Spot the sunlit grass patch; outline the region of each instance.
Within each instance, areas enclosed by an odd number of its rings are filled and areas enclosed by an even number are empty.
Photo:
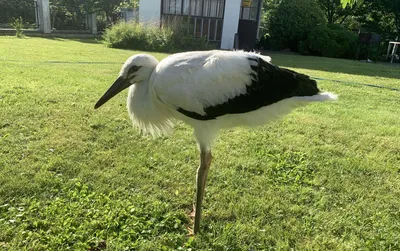
[[[191,224],[188,214],[192,207],[195,188],[195,173],[198,163],[198,153],[191,129],[182,123],[178,124],[172,136],[156,139],[141,135],[132,127],[125,107],[126,93],[121,93],[99,110],[92,109],[95,103],[117,76],[121,64],[136,51],[109,49],[93,40],[78,40],[0,37],[0,247],[6,250],[102,250],[354,250],[400,250],[400,176],[400,92],[335,82],[327,80],[319,81],[320,88],[339,94],[339,102],[313,104],[295,111],[281,120],[260,128],[239,128],[222,131],[213,148],[214,159],[207,184],[201,235],[188,238],[188,228]],[[345,60],[272,54],[272,62],[316,77],[400,88],[400,73],[396,67]],[[152,53],[160,60],[168,55]]]

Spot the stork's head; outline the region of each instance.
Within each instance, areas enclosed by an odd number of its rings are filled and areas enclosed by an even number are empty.
[[[113,97],[123,90],[134,84],[139,84],[142,82],[149,80],[152,73],[159,61],[154,57],[150,55],[144,54],[138,54],[132,56],[126,60],[120,71],[119,76],[112,85],[100,99],[99,99],[94,108],[97,109]]]

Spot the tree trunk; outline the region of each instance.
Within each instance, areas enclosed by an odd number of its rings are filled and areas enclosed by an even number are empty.
[[[347,15],[349,14],[345,15],[341,21],[339,23],[340,25],[346,20],[349,15]]]
[[[332,24],[334,21],[335,7],[334,0],[327,0],[327,12],[328,24]]]

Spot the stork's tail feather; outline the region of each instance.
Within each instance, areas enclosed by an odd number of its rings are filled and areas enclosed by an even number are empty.
[[[338,99],[338,95],[337,95],[333,93],[328,92],[324,92],[311,96],[303,96],[301,97],[297,96],[296,99],[305,101],[316,102],[330,101],[334,101]]]
[[[288,69],[284,69],[282,70],[293,74],[293,75],[298,82],[297,87],[294,92],[294,97],[295,95],[297,99],[311,102],[314,101],[320,101],[318,102],[327,101],[333,101],[338,99],[338,95],[334,94],[335,93],[325,92],[321,93],[318,87],[317,82],[316,80],[310,78],[310,76],[300,73]]]

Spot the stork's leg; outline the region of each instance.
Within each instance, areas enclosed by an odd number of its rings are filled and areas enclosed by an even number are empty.
[[[198,169],[197,170],[197,176],[196,180],[197,184],[196,193],[196,202],[195,213],[194,230],[194,234],[198,233],[200,229],[200,224],[202,209],[202,204],[207,177],[211,162],[212,157],[210,149],[200,146],[200,165]]]

